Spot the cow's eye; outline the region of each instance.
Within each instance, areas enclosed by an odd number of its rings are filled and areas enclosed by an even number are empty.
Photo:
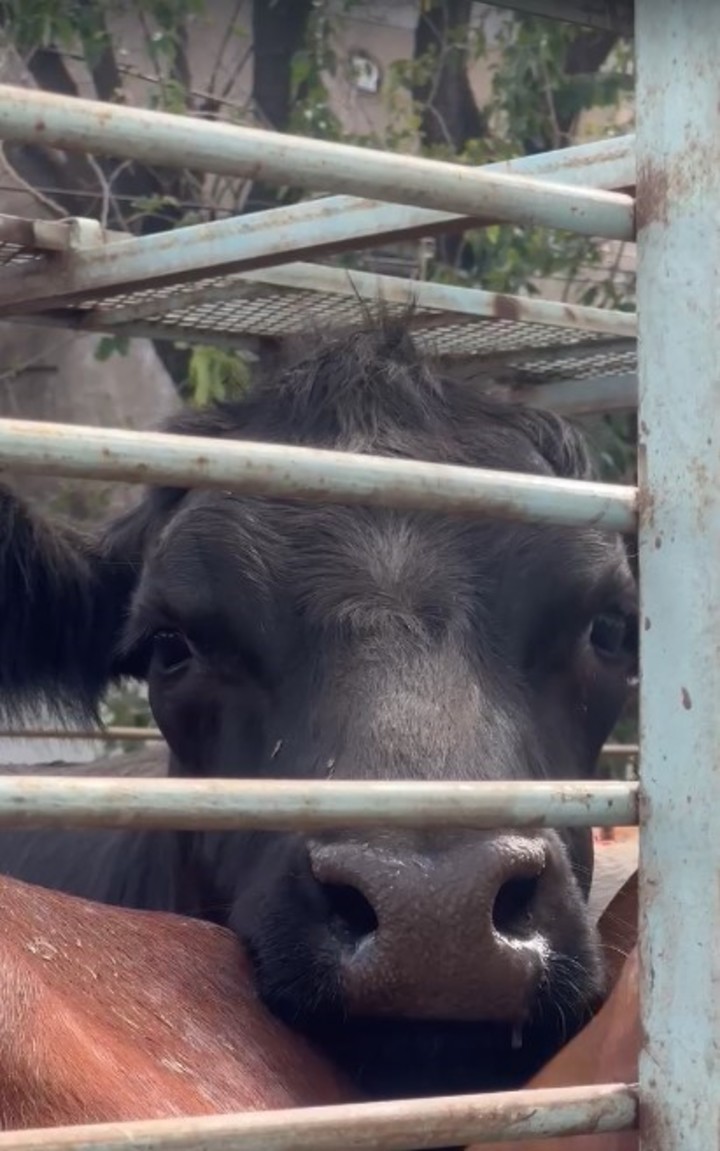
[[[179,670],[192,659],[192,652],[186,640],[180,632],[171,630],[162,630],[155,633],[153,637],[153,656],[162,672],[173,672]]]
[[[590,626],[589,633],[589,640],[593,648],[598,655],[606,659],[616,659],[628,653],[631,643],[631,637],[628,617],[618,612],[608,612],[595,616]]]

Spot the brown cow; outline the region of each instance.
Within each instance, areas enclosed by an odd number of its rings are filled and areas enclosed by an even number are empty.
[[[609,1083],[633,1083],[637,1081],[640,1044],[637,931],[637,872],[629,878],[604,912],[599,925],[613,991],[593,1020],[534,1077],[528,1087],[543,1088],[597,1085]],[[578,1136],[510,1144],[482,1144],[467,1151],[615,1151],[637,1151],[639,1137],[635,1131],[598,1135]]]
[[[223,928],[170,915],[109,908],[0,877],[0,906],[5,928],[0,937],[0,1125],[6,1129],[266,1109],[351,1101],[357,1095],[306,1042],[272,1018],[255,997],[249,966],[235,938]],[[633,1079],[626,1024],[634,1018],[619,1001],[634,993],[635,968],[631,964],[601,1015],[538,1076],[537,1086]],[[602,919],[601,930],[610,963],[616,972],[632,928],[634,891],[626,886]],[[609,855],[600,862],[594,892],[607,895],[607,879],[614,883],[617,869],[608,866]],[[591,1151],[614,1151],[624,1145],[597,1139]],[[620,1028],[615,1017],[621,1005]]]
[[[0,909],[3,925],[0,942],[0,1124],[4,1129],[276,1108],[347,1101],[354,1096],[342,1079],[301,1037],[288,1030],[264,1009],[254,993],[249,966],[237,941],[226,929],[168,914],[115,909],[0,877]]]

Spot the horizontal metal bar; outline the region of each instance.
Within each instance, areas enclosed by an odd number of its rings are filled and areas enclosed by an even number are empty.
[[[35,728],[26,730],[18,729],[0,730],[0,739],[22,739],[63,740],[80,742],[89,741],[111,742],[116,741],[149,741],[164,740],[163,734],[156,728],[128,726],[110,726],[100,729],[91,729],[75,730],[63,728]]]
[[[336,196],[245,216],[186,227],[167,233],[128,239],[119,251],[115,242],[80,252],[51,266],[7,268],[0,279],[0,315],[15,315],[119,290],[206,279],[210,276],[282,264],[296,257],[369,247],[386,240],[396,241],[479,224],[479,219],[346,196]],[[626,187],[634,183],[634,137],[627,136],[486,165],[484,171],[554,179],[570,187],[586,184],[598,188]]]
[[[620,36],[631,37],[634,33],[634,7],[633,0],[493,0],[493,6],[517,11],[526,15],[532,15],[565,22],[574,23],[601,30],[616,32]]]
[[[69,257],[51,267],[8,267],[0,278],[0,316],[10,316],[40,310],[109,293],[200,280],[268,264],[283,264],[294,256],[332,252],[356,245],[357,238],[372,236],[374,207],[371,202],[353,197],[333,197],[223,220],[77,250]],[[402,222],[404,211],[394,207],[396,223]]]
[[[249,828],[266,830],[353,827],[430,827],[449,826],[471,828],[517,827],[630,826],[637,824],[637,789],[635,784],[617,781],[579,782],[500,782],[373,781],[183,780],[172,778],[87,778],[28,776],[0,777],[0,827],[98,827],[171,828],[182,830]]]
[[[408,156],[259,129],[2,85],[0,89],[0,139],[136,160],[158,166],[186,168],[301,187],[317,191],[345,192],[395,203],[494,218],[519,225],[551,227],[609,239],[630,240],[634,238],[634,203],[629,195],[542,181],[414,156]]]
[[[549,325],[632,339],[636,338],[637,320],[633,313],[492,292],[479,289],[370,273],[305,262],[297,262],[270,269],[264,269],[240,274],[222,283],[181,289],[158,300],[145,299],[113,308],[112,304],[101,306],[87,316],[86,327],[106,326],[108,322],[123,323],[213,302],[224,303],[247,294],[249,284],[275,288],[370,300],[381,299],[389,304],[406,307],[411,304],[444,314]]]
[[[560,414],[579,415],[601,412],[605,413],[637,410],[638,399],[638,380],[635,372],[600,375],[576,380],[563,380],[546,384],[507,388],[506,397],[509,401],[536,407],[548,408]]]
[[[128,1151],[128,1147],[150,1151],[261,1151],[348,1151],[414,1151],[480,1142],[490,1142],[628,1130],[637,1126],[637,1092],[628,1085],[599,1085],[373,1103],[348,1104],[223,1115],[50,1128],[0,1133],[0,1151]]]
[[[460,514],[570,525],[590,524],[610,531],[631,532],[636,522],[637,494],[633,487],[594,483],[292,446],[14,420],[0,420],[0,465],[26,473],[147,483],[185,484],[205,488],[228,488],[250,495],[324,502],[428,509]]]
[[[157,741],[165,739],[162,732],[155,727],[110,726],[99,729],[35,728],[26,730],[18,729],[10,729],[0,730],[0,739],[35,739],[108,742],[115,741]],[[620,757],[638,755],[638,744],[610,744],[603,745],[602,755]]]
[[[42,253],[47,251],[60,252],[67,252],[72,245],[73,229],[71,222],[66,220],[29,219],[6,214],[0,214],[0,244],[11,244],[23,249]],[[99,228],[97,224],[92,225]]]

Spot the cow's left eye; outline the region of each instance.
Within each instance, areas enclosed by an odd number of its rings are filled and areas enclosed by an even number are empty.
[[[630,645],[630,631],[628,618],[619,612],[601,613],[593,618],[589,631],[589,641],[598,655],[607,659],[617,658],[627,653]]]
[[[153,654],[159,668],[164,673],[168,674],[179,670],[192,660],[192,652],[185,637],[179,631],[167,630],[160,630],[153,635]]]

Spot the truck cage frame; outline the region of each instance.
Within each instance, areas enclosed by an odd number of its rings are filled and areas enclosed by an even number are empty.
[[[489,515],[638,533],[642,615],[640,783],[325,783],[0,777],[0,826],[263,828],[387,825],[640,826],[641,1051],[638,1083],[1,1133],[0,1151],[121,1148],[306,1151],[345,1147],[407,1149],[636,1128],[645,1151],[708,1151],[720,1134],[720,900],[720,288],[720,84],[716,65],[720,4],[683,0],[521,0],[499,6],[635,34],[637,134],[477,169],[0,85],[0,139],[234,174],[292,183],[324,194],[296,205],[141,238],[107,234],[95,221],[0,219],[0,319],[116,334],[190,339],[244,348],[263,335],[291,332],[303,313],[330,323],[347,320],[359,297],[403,308],[412,299],[417,341],[431,340],[441,358],[493,367],[510,397],[572,411],[638,408],[639,487],[568,481],[308,449],[0,419],[0,466],[38,474],[225,487],[258,494]],[[341,270],[317,262],[329,253],[491,221],[553,227],[637,244],[637,315]]]

